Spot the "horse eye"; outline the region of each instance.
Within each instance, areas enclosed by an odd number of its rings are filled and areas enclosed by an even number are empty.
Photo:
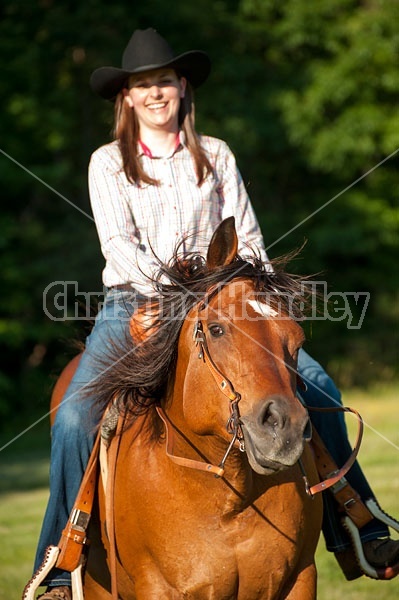
[[[216,338],[219,337],[220,337],[224,334],[224,330],[222,326],[218,324],[213,324],[215,325],[210,325],[208,328],[211,335]]]

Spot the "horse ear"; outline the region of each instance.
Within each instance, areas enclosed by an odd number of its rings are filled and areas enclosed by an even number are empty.
[[[237,254],[238,246],[238,240],[235,228],[235,217],[229,217],[221,222],[214,233],[208,248],[206,264],[209,269],[213,269],[217,267],[224,266],[232,263]]]

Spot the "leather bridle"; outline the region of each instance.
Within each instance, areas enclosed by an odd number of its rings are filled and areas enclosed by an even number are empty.
[[[240,451],[245,452],[245,443],[240,419],[239,404],[241,396],[235,389],[230,379],[225,376],[215,363],[210,354],[203,325],[199,315],[209,304],[209,300],[220,291],[220,285],[212,289],[198,307],[198,312],[193,331],[193,340],[199,348],[198,358],[203,360],[209,369],[219,389],[229,399],[230,416],[226,425],[227,432],[233,436],[223,457],[218,466],[208,463],[173,455],[174,425],[161,407],[156,407],[157,412],[164,424],[166,435],[166,454],[174,462],[183,466],[212,473],[219,477],[223,476],[225,468],[225,463],[234,446],[238,441]],[[318,493],[324,491],[333,486],[344,477],[353,465],[359,452],[363,431],[363,420],[357,411],[348,407],[324,408],[309,407],[304,404],[305,408],[312,411],[327,412],[353,412],[358,418],[358,429],[357,438],[352,453],[342,467],[328,474],[327,478],[310,487],[301,459],[298,461],[302,474],[307,494],[312,497]]]
[[[236,441],[239,442],[240,451],[245,452],[245,444],[240,419],[239,407],[238,406],[241,396],[235,389],[230,380],[222,373],[213,360],[210,354],[205,333],[203,327],[202,322],[198,317],[194,327],[193,340],[199,348],[198,358],[203,360],[208,367],[218,387],[229,400],[230,416],[227,422],[226,427],[227,432],[232,435],[232,439],[224,456],[220,464],[221,467],[224,467],[225,462],[230,452]]]
[[[165,426],[167,440],[166,451],[168,457],[176,463],[184,466],[213,473],[219,477],[223,476],[225,468],[225,462],[236,442],[238,442],[240,451],[245,452],[245,444],[240,419],[239,407],[238,406],[241,396],[234,388],[233,384],[222,372],[217,366],[210,355],[205,332],[200,318],[198,314],[194,327],[193,334],[193,340],[199,348],[198,358],[203,360],[209,369],[220,391],[228,398],[229,402],[230,415],[226,424],[226,431],[233,436],[221,461],[218,466],[190,459],[177,456],[173,454],[173,430],[170,426],[174,427],[170,420],[161,407],[156,407],[157,412]],[[202,310],[206,305],[202,304],[198,311]]]

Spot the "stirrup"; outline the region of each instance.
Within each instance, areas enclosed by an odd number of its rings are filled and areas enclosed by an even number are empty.
[[[44,559],[42,563],[25,587],[22,596],[22,600],[35,600],[35,596],[38,589],[42,584],[48,574],[56,565],[60,549],[58,546],[49,546],[46,551]],[[82,569],[83,565],[79,564],[77,568],[71,573],[72,595],[72,600],[84,600],[82,577]]]
[[[22,600],[35,600],[35,594],[37,590],[42,584],[44,580],[48,574],[55,565],[60,551],[60,548],[56,546],[49,546],[46,550],[44,558],[42,563],[25,587],[22,596]]]
[[[362,543],[360,537],[359,530],[355,524],[349,516],[345,516],[342,520],[344,526],[349,534],[352,541],[355,555],[358,564],[363,574],[371,578],[379,580],[391,580],[399,574],[399,561],[393,566],[376,568],[369,564],[364,554]],[[366,506],[372,515],[378,520],[394,530],[399,533],[399,521],[391,517],[382,510],[375,499],[370,499],[364,502]]]

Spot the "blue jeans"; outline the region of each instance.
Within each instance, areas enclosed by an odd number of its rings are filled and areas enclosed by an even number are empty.
[[[95,408],[95,398],[87,395],[84,387],[101,373],[101,357],[111,345],[112,340],[122,339],[126,334],[127,318],[133,311],[133,306],[127,302],[132,298],[130,293],[111,291],[106,298],[105,306],[98,315],[93,329],[86,343],[86,349],[58,411],[52,432],[52,444],[50,474],[50,496],[39,541],[35,564],[35,570],[41,565],[47,545],[57,545],[74,503],[93,445],[96,428],[101,416]],[[341,403],[340,394],[333,382],[318,363],[302,350],[299,357],[299,372],[308,386],[307,392],[300,392],[304,400],[310,406],[325,406]],[[351,450],[342,413],[322,415],[314,412],[311,416],[314,424],[337,463],[342,466]],[[347,534],[343,529],[333,500],[330,495],[324,494],[325,515],[323,525],[323,531],[329,551],[342,549],[350,545]],[[348,479],[364,500],[372,496],[372,492],[357,462],[348,475]],[[54,568],[44,583],[51,586],[70,585],[70,573]],[[376,521],[362,529],[362,537],[364,541],[388,534],[388,530]]]
[[[102,310],[97,315],[93,329],[86,341],[86,347],[74,376],[59,407],[52,430],[52,440],[50,474],[50,495],[39,540],[35,563],[35,572],[42,562],[48,545],[57,545],[72,509],[90,456],[101,415],[95,404],[95,398],[89,394],[88,385],[102,373],[104,356],[108,351],[112,357],[113,341],[123,340],[128,332],[129,318],[134,309],[134,296],[131,292],[111,290],[106,296]],[[69,572],[52,569],[43,584],[54,586],[71,585],[71,577]]]

